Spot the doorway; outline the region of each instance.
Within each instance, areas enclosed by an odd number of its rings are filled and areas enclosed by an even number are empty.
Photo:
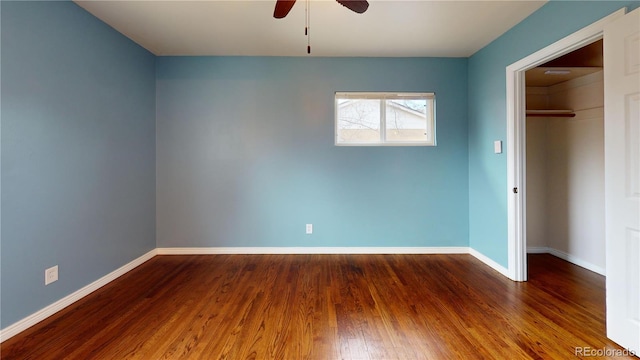
[[[640,48],[640,8],[627,13],[625,7],[595,23],[507,67],[507,171],[509,191],[508,206],[508,234],[509,276],[515,281],[527,281],[526,249],[527,245],[526,228],[527,197],[526,166],[526,104],[525,75],[526,71],[604,38],[604,57],[605,139],[604,143],[605,161],[605,197],[606,319],[607,337],[633,352],[640,353],[640,273],[637,260],[640,253],[640,181],[639,160],[640,128],[640,59],[637,55]]]
[[[517,281],[527,281],[527,244],[526,240],[527,228],[526,217],[527,208],[526,157],[526,84],[525,72],[603,39],[604,26],[624,16],[626,9],[622,9],[606,17],[507,67],[506,72],[507,106],[507,145],[508,225],[508,274],[511,279]]]
[[[526,233],[527,253],[547,253],[605,276],[604,151],[604,112],[603,39],[590,44],[525,72],[526,92],[525,96],[526,110],[526,217],[527,229]]]

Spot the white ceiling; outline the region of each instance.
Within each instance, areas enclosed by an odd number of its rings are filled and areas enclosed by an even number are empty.
[[[356,14],[332,0],[312,0],[310,6],[310,37],[312,56],[441,57],[468,57],[495,39],[543,5],[547,1],[483,1],[369,0],[369,10],[363,14]],[[304,34],[305,20],[305,0],[299,0],[285,19],[273,19],[275,0],[177,1],[144,0],[76,1],[77,4],[156,55],[279,56],[306,56],[307,39]]]

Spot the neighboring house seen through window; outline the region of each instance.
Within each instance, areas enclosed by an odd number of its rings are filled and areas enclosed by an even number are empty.
[[[435,93],[387,93],[373,92],[369,93],[353,92],[337,92],[335,96],[336,120],[335,145],[386,146],[435,146]]]

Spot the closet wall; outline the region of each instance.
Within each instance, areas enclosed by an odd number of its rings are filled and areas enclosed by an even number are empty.
[[[603,71],[591,74],[548,87],[527,88],[527,109],[572,109],[576,117],[527,117],[527,241],[530,252],[548,252],[604,275],[605,263],[604,219],[604,102]]]

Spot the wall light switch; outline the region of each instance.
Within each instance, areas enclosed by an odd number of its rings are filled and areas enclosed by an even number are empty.
[[[502,153],[502,141],[498,140],[496,141],[494,141],[494,151],[497,155],[498,154]]]

